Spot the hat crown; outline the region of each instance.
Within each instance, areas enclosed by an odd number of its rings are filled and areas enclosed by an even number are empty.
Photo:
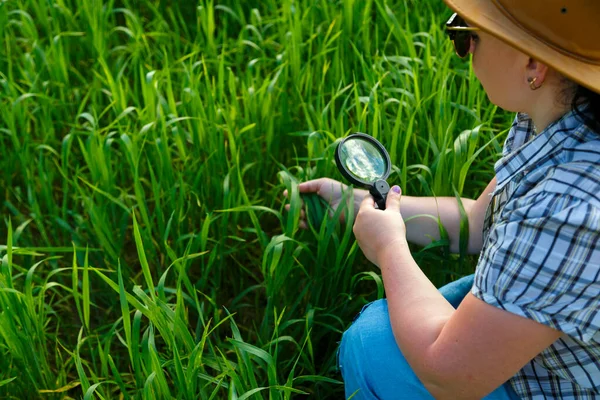
[[[600,64],[600,0],[541,0],[537,1],[529,0],[492,0],[495,5],[510,19],[534,37],[559,51],[595,64]]]

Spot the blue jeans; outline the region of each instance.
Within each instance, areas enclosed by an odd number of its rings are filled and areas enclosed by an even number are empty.
[[[390,324],[386,299],[382,299],[366,305],[350,328],[343,335],[338,355],[339,365],[344,380],[346,398],[358,399],[405,399],[410,400],[433,399],[413,371],[401,353],[394,338]],[[473,282],[473,275],[459,279],[439,289],[446,299],[456,308],[471,289]],[[508,400],[519,399],[507,382],[486,396],[484,400]]]

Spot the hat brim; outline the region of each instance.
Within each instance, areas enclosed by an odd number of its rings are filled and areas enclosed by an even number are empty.
[[[472,0],[444,0],[446,4],[470,24],[479,28],[493,35],[508,44],[554,69],[573,81],[600,94],[600,65],[593,64],[574,58],[559,51],[529,34],[508,17],[490,1]]]

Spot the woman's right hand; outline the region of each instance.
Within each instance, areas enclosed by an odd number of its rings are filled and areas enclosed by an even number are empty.
[[[331,213],[335,213],[343,198],[345,193],[349,187],[341,182],[328,178],[322,178],[300,183],[298,187],[300,194],[316,194],[325,200],[329,205],[331,209]],[[353,206],[354,216],[357,213],[361,203],[365,196],[369,194],[368,191],[361,189],[354,189],[354,202]],[[305,209],[301,210],[299,226],[305,230],[307,227],[306,216]],[[340,220],[342,223],[345,219],[344,213],[340,213]],[[288,203],[285,207],[286,210],[290,210],[290,206]],[[287,189],[283,194],[287,197]]]

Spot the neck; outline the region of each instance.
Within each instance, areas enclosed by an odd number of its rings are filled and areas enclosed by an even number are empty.
[[[561,93],[560,89],[550,85],[546,85],[538,90],[532,98],[530,104],[530,109],[526,112],[532,119],[537,130],[537,132],[541,132],[546,129],[549,125],[556,121],[570,111],[570,105],[557,96]]]

